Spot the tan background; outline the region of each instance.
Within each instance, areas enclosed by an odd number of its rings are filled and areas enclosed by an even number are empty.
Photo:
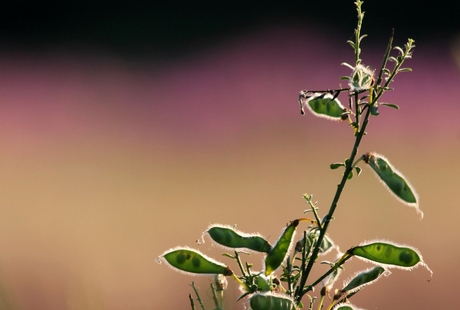
[[[288,221],[302,216],[305,208],[301,194],[310,193],[318,200],[321,214],[326,213],[341,172],[328,170],[329,164],[346,158],[351,151],[352,134],[347,125],[300,115],[296,97],[301,89],[332,88],[340,86],[338,77],[350,73],[340,62],[353,62],[352,50],[344,44],[347,38],[320,34],[318,30],[277,27],[255,31],[172,62],[132,65],[114,57],[85,56],[54,50],[34,58],[19,54],[0,54],[0,299],[12,309],[188,309],[189,282],[195,281],[208,300],[210,278],[184,276],[155,261],[162,252],[177,245],[195,246],[195,242],[210,223],[235,224],[243,231],[259,232],[273,242]],[[396,77],[395,90],[382,100],[401,105],[401,111],[381,108],[381,116],[372,120],[360,152],[375,151],[383,154],[410,179],[420,196],[425,217],[421,222],[413,209],[401,205],[388,194],[368,170],[347,185],[329,234],[344,250],[365,240],[383,238],[418,247],[435,275],[429,284],[429,273],[421,268],[409,273],[399,270],[357,295],[353,302],[364,309],[444,309],[457,304],[459,214],[458,187],[460,136],[458,103],[460,74],[454,58],[460,54],[453,42],[449,45],[419,45],[409,65],[415,72]],[[380,42],[376,48],[364,46],[364,63],[377,68],[386,42]],[[235,283],[230,280],[227,309],[243,309],[244,301],[232,306],[238,294]],[[227,262],[209,241],[199,248],[217,259]],[[369,265],[354,260],[346,270],[348,275]],[[260,265],[262,258],[255,255],[250,260]],[[405,38],[398,38],[397,43],[403,44]]]

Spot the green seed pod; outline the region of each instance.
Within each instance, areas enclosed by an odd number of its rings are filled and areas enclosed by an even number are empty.
[[[254,284],[256,284],[258,288],[257,291],[267,292],[271,290],[271,286],[269,282],[266,278],[261,275],[260,276],[256,276],[254,279]]]
[[[378,280],[381,275],[384,274],[385,270],[383,267],[378,266],[359,273],[353,276],[351,280],[347,281],[348,283],[341,289],[341,293],[347,293],[354,292],[359,290],[365,286],[373,283]],[[388,275],[389,271],[388,273],[385,275]]]
[[[182,271],[186,273],[199,274],[221,274],[225,276],[230,276],[233,274],[232,270],[228,267],[208,257],[196,250],[189,248],[186,247],[182,248],[175,248],[165,252],[161,257],[165,261],[175,270]]]
[[[346,302],[347,303],[340,303],[335,306],[334,307],[332,310],[360,310],[362,309],[358,308],[350,303]]]
[[[299,224],[299,220],[294,220],[289,224],[280,236],[276,244],[272,248],[265,258],[265,275],[267,276],[269,275],[280,266],[285,259],[293,243],[293,239],[294,237],[296,228]]]
[[[207,231],[206,231],[214,241],[223,246],[229,248],[244,248],[259,252],[269,253],[271,246],[264,238],[257,234],[246,234],[239,231],[233,228],[228,226],[218,225],[211,225]]]
[[[380,241],[376,241],[364,244],[352,248],[347,252],[364,260],[370,261],[389,268],[394,267],[409,270],[416,267],[419,264],[424,264],[420,253],[416,249],[391,243]]]
[[[258,294],[253,295],[249,300],[250,306],[252,310],[296,310],[294,301],[285,295],[270,293]]]
[[[299,98],[299,102],[301,107],[302,112],[306,106],[315,116],[337,121],[342,120],[342,115],[346,112],[346,108],[341,104],[339,100],[329,93],[306,93],[303,97],[301,92],[301,96]]]
[[[404,176],[392,166],[386,158],[381,155],[374,153],[368,153],[363,156],[364,161],[371,167],[382,182],[396,198],[402,202],[407,205],[415,208],[417,213],[423,218],[423,212],[419,209],[418,204],[418,197],[415,191]]]

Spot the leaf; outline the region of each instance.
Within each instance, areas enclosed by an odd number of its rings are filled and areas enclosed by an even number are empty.
[[[395,104],[385,103],[378,103],[381,105],[396,109],[397,110],[399,110],[399,106]]]
[[[392,48],[396,50],[402,55],[404,55],[404,53],[403,49],[398,46],[394,46],[396,47],[394,47]]]
[[[231,276],[233,273],[230,268],[208,257],[196,250],[186,247],[182,248],[175,248],[165,252],[159,257],[161,258],[177,271],[182,271],[186,273],[199,274],[222,274],[226,276]]]
[[[353,178],[354,174],[353,175],[353,171],[350,171],[350,172],[347,177],[348,180],[349,178],[349,180]]]
[[[329,93],[314,93],[311,97],[307,98],[300,98],[301,108],[307,107],[314,115],[320,117],[325,118],[331,120],[341,120],[342,115],[346,110],[337,98],[334,99],[333,95]]]
[[[361,174],[362,170],[360,167],[356,166],[355,168],[357,176],[359,176]]]
[[[398,200],[407,205],[415,208],[417,213],[423,218],[423,212],[419,209],[418,202],[418,197],[415,191],[405,177],[391,165],[387,159],[381,155],[376,153],[368,153],[363,156],[364,161],[371,167],[381,181],[387,188]]]
[[[362,34],[359,38],[359,42],[363,41],[361,40],[368,36],[369,35],[365,34],[363,36]]]
[[[345,164],[343,163],[334,163],[330,165],[330,169],[331,169],[333,170],[338,168],[341,167],[345,166]]]
[[[352,70],[356,69],[354,68],[355,67],[351,65],[345,62],[344,62],[340,64],[346,66]]]
[[[412,69],[410,68],[402,68],[398,69],[398,72],[412,72]]]

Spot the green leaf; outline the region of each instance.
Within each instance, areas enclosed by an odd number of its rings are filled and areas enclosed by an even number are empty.
[[[345,164],[343,163],[334,163],[330,165],[330,169],[331,169],[333,170],[338,168],[341,167],[345,166]]]
[[[349,40],[348,39],[347,43],[350,44],[353,49],[355,49],[355,43],[353,41]]]
[[[363,36],[362,34],[359,38],[359,42],[363,40],[361,39],[363,39],[369,35],[365,34]]]
[[[396,50],[402,55],[404,55],[405,54],[402,48],[398,46],[394,46],[396,47],[394,47],[392,48]]]
[[[412,72],[412,69],[410,68],[402,68],[398,69],[398,72]]]
[[[399,106],[395,104],[385,103],[378,103],[381,105],[385,106],[399,110]]]
[[[387,188],[398,200],[407,205],[415,208],[417,213],[423,218],[423,212],[419,209],[418,202],[418,197],[415,191],[405,177],[391,165],[387,159],[381,155],[376,153],[368,153],[363,156],[364,161],[370,166],[382,182]]]
[[[268,276],[280,266],[285,259],[290,248],[291,248],[296,228],[299,224],[299,220],[294,220],[289,224],[280,236],[276,244],[272,248],[265,258],[265,275]]]
[[[355,168],[357,176],[359,176],[361,174],[362,170],[360,167],[356,166]]]
[[[353,175],[353,171],[350,171],[350,172],[347,177],[348,180],[349,178],[349,180],[353,178],[354,174]]]
[[[425,265],[422,260],[421,254],[414,248],[403,246],[388,242],[380,241],[373,241],[350,249],[349,253],[358,257],[364,260],[373,262],[378,265],[382,265],[391,268],[397,268],[411,270],[420,264]]]
[[[231,276],[233,273],[230,268],[208,257],[196,250],[186,247],[182,248],[177,248],[167,251],[160,256],[166,262],[177,271],[182,271],[187,273],[198,274],[222,274],[226,276]]]
[[[333,95],[329,93],[314,93],[311,97],[307,98],[300,98],[300,103],[302,108],[306,107],[316,116],[324,118],[331,120],[341,120],[342,115],[346,110],[337,98],[333,99]]]
[[[264,238],[257,234],[248,234],[238,231],[230,226],[218,225],[211,225],[206,232],[207,232],[214,241],[223,246],[229,248],[244,248],[259,252],[269,253],[271,249],[271,245]]]
[[[354,68],[355,67],[351,65],[345,62],[341,63],[341,65],[343,65],[351,69],[352,70],[356,69]],[[349,80],[349,77],[348,78]]]

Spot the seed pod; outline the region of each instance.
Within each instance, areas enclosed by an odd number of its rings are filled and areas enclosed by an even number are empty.
[[[379,265],[390,268],[398,268],[408,270],[410,270],[416,267],[420,264],[423,265],[432,273],[430,269],[425,265],[419,252],[415,249],[410,247],[402,246],[392,243],[380,241],[374,241],[352,248],[347,252],[364,260],[370,261]]]
[[[364,161],[371,167],[382,182],[396,198],[402,202],[407,205],[415,208],[417,213],[423,218],[423,212],[419,209],[418,204],[418,197],[415,191],[404,176],[392,166],[386,158],[379,154],[373,153],[368,153],[363,156]]]
[[[246,234],[228,226],[218,225],[211,225],[207,232],[214,241],[223,246],[229,248],[244,248],[259,252],[269,253],[271,246],[262,236],[255,234]]]
[[[277,269],[285,259],[293,243],[293,240],[296,228],[299,224],[299,220],[294,220],[289,224],[280,236],[276,244],[272,248],[265,258],[265,274],[266,276],[270,275],[273,271]]]
[[[341,104],[339,100],[329,93],[309,93],[309,96],[299,96],[299,102],[301,106],[302,112],[306,106],[315,116],[337,121],[342,120],[342,116],[346,111],[345,107]]]
[[[233,274],[232,270],[228,267],[208,257],[196,250],[189,248],[185,247],[183,248],[177,248],[167,251],[163,254],[160,257],[170,265],[175,270],[182,271],[186,273],[199,274],[221,274],[225,276],[230,276]]]
[[[252,310],[296,310],[294,301],[285,295],[278,294],[274,293],[266,293],[262,294],[258,293],[252,296],[249,300],[250,306]]]
[[[334,307],[332,310],[360,310],[362,309],[358,308],[350,303],[348,302],[344,303],[340,303],[335,306]]]
[[[348,283],[341,289],[341,293],[347,293],[354,292],[359,290],[365,286],[375,282],[385,272],[385,268],[378,266],[359,273],[353,276],[352,280],[347,281]]]
[[[264,276],[260,275],[254,278],[254,284],[256,284],[258,288],[256,289],[259,291],[266,292],[270,291],[271,287],[270,283],[269,282]]]

